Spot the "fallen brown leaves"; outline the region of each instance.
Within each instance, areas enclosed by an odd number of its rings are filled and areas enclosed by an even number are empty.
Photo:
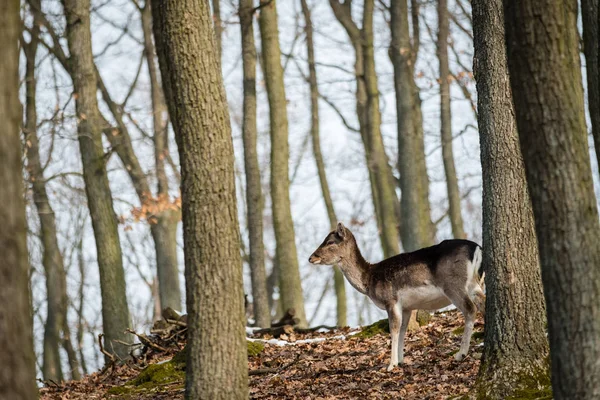
[[[467,393],[474,382],[479,364],[481,338],[473,340],[468,358],[457,363],[452,356],[459,348],[461,333],[456,330],[463,325],[462,315],[455,311],[435,315],[431,324],[407,335],[406,340],[404,363],[389,374],[386,370],[390,354],[390,335],[379,335],[365,339],[348,337],[344,340],[332,338],[349,332],[348,328],[325,333],[300,333],[286,334],[289,341],[314,338],[328,338],[324,341],[283,346],[267,344],[263,352],[257,356],[249,358],[250,382],[250,399],[442,399]],[[109,377],[104,380],[97,374],[93,374],[78,382],[69,382],[61,386],[41,389],[41,399],[86,399],[119,398],[106,395],[106,390],[115,385],[120,385],[135,376],[136,371],[130,367],[120,367]],[[136,395],[127,399],[183,399],[183,393],[180,385],[162,389],[158,392]],[[475,331],[480,333],[484,327],[478,319]],[[152,362],[170,358],[157,356]]]

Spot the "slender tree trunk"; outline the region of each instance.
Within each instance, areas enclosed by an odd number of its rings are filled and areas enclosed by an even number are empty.
[[[591,122],[591,129],[594,140],[596,156],[600,167],[600,67],[600,53],[599,49],[600,45],[599,28],[600,20],[598,0],[581,0],[581,11],[583,26],[583,30],[584,52],[586,61],[588,100],[588,106]]]
[[[30,43],[22,43],[26,59],[25,82],[26,89],[25,122],[24,132],[25,140],[25,151],[27,159],[27,168],[33,192],[34,200],[40,221],[40,234],[43,247],[43,257],[42,262],[44,267],[46,282],[47,314],[44,329],[42,375],[44,380],[62,381],[63,377],[60,356],[60,335],[62,320],[64,314],[61,308],[62,281],[61,276],[64,272],[62,256],[58,246],[54,213],[48,199],[38,149],[36,101],[36,90],[35,67],[39,29],[38,25],[33,27]]]
[[[182,171],[182,201],[187,309],[188,313],[188,350],[186,368],[186,399],[244,399],[248,398],[247,377],[247,362],[244,323],[244,301],[238,223],[236,206],[233,149],[227,105],[208,2],[200,0],[154,0],[152,4],[154,28],[163,82],[169,95],[167,101],[178,145]]]
[[[552,386],[555,399],[596,399],[600,397],[600,304],[600,226],[593,186],[584,114],[583,89],[578,47],[577,18],[577,0],[553,1],[505,0],[504,5],[508,63],[519,137],[525,165],[528,186],[531,197],[539,246],[542,276],[546,301],[552,369]]]
[[[332,231],[337,226],[337,219],[329,189],[323,158],[320,145],[319,119],[318,94],[318,84],[316,72],[313,36],[313,30],[310,10],[306,0],[301,0],[301,5],[303,14],[305,21],[305,27],[309,72],[309,76],[308,80],[310,88],[311,112],[311,135],[314,155],[318,173],[321,189]],[[347,315],[346,296],[344,276],[336,265],[334,268],[334,281],[337,303],[337,326],[347,326]]]
[[[20,2],[16,0],[0,2],[0,31],[2,39],[0,43],[0,115],[3,121],[0,131],[0,201],[0,220],[2,224],[0,231],[0,252],[2,259],[0,266],[0,347],[0,399],[29,400],[37,398],[37,390],[35,382],[35,358],[33,350],[32,323],[28,272],[29,268],[26,239],[27,229],[23,196],[24,192],[22,174],[20,135],[22,112],[19,102],[19,36],[21,31]]]
[[[169,152],[168,141],[168,110],[160,83],[155,62],[155,48],[152,38],[152,18],[150,2],[147,2],[141,12],[144,37],[144,45],[151,88],[152,105],[153,115],[155,163],[157,182],[157,202],[162,203],[169,201],[169,181],[166,173],[165,162]],[[177,227],[179,220],[179,213],[173,210],[168,209],[160,212],[150,223],[151,232],[155,243],[160,303],[161,308],[170,307],[179,311],[182,305],[177,254]]]
[[[271,316],[267,291],[267,282],[265,266],[265,252],[263,238],[263,199],[257,150],[256,83],[256,48],[254,40],[253,17],[253,0],[240,0],[239,10],[241,29],[244,99],[243,136],[247,200],[247,213],[250,255],[249,260],[251,275],[255,323],[260,327],[269,327],[271,323]]]
[[[271,151],[271,194],[273,213],[273,220],[276,242],[276,263],[280,269],[280,289],[281,299],[284,309],[295,309],[300,326],[307,326],[297,254],[289,193],[289,155],[287,105],[283,74],[280,58],[281,53],[279,44],[276,0],[260,0],[261,5],[259,21],[262,41],[262,51],[270,113]]]
[[[451,77],[449,69],[448,52],[449,24],[447,0],[438,0],[438,29],[437,54],[439,62],[440,80],[440,88],[441,132],[442,155],[447,187],[449,207],[448,213],[450,220],[454,238],[465,238],[463,223],[461,212],[460,195],[456,170],[454,161],[451,119],[450,81]]]
[[[78,138],[80,146],[87,197],[96,242],[97,256],[100,273],[100,282],[102,297],[102,315],[106,349],[121,358],[128,357],[129,347],[116,341],[131,342],[131,336],[124,333],[130,322],[126,294],[124,273],[116,218],[113,207],[111,194],[107,176],[102,140],[101,119],[96,96],[97,90],[96,74],[92,52],[90,24],[90,0],[64,0],[68,43],[70,51],[71,73],[76,95],[76,110],[78,121]]]
[[[43,247],[43,257],[42,262],[45,271],[47,295],[47,316],[44,331],[43,357],[42,374],[45,380],[52,380],[59,383],[63,378],[59,348],[62,343],[67,351],[73,378],[77,380],[80,376],[77,358],[68,350],[72,350],[70,339],[70,333],[66,319],[68,298],[66,288],[66,277],[63,262],[63,258],[58,245],[55,215],[48,198],[43,171],[39,153],[39,143],[37,134],[36,89],[35,66],[38,42],[39,26],[33,25],[30,43],[22,43],[26,59],[25,79],[26,95],[24,136],[26,145],[25,150],[27,161],[27,168],[33,192],[34,201],[40,222],[40,234]],[[64,335],[61,341],[61,331]]]
[[[530,390],[549,385],[548,344],[545,332],[545,310],[534,221],[526,182],[524,165],[519,146],[506,61],[502,0],[477,0],[472,2],[475,55],[474,66],[478,98],[478,121],[480,136],[483,183],[483,263],[485,271],[487,301],[485,319],[485,347],[477,381],[476,390],[483,399],[504,399],[523,389]]]
[[[398,232],[400,209],[399,203],[394,190],[395,182],[384,147],[380,128],[381,122],[381,116],[379,108],[379,94],[375,67],[373,37],[373,20],[374,0],[366,0],[363,15],[363,26],[360,30],[352,18],[351,2],[340,3],[339,0],[330,0],[330,4],[335,15],[346,31],[355,50],[355,71],[357,79],[356,97],[357,101],[357,112],[370,180],[373,199],[373,203],[383,251],[385,257],[390,257],[399,253],[399,243]]]
[[[390,55],[394,68],[394,75],[398,129],[398,169],[400,173],[401,205],[402,224],[401,234],[404,251],[413,251],[432,244],[434,236],[428,197],[429,192],[421,124],[421,120],[416,113],[421,111],[416,109],[416,101],[418,97],[418,90],[414,81],[414,62],[413,51],[411,47],[408,22],[408,8],[406,0],[392,0],[390,9],[391,15],[391,29],[392,39],[390,49]]]

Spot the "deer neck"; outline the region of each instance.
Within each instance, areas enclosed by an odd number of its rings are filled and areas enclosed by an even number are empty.
[[[361,293],[366,294],[368,285],[371,265],[365,260],[360,251],[356,242],[354,240],[354,247],[352,252],[348,256],[344,257],[339,261],[338,266],[351,285]]]

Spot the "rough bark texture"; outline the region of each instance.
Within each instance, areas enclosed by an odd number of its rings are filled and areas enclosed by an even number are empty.
[[[280,58],[281,53],[279,44],[276,0],[261,0],[261,5],[259,21],[262,43],[263,66],[269,103],[271,144],[271,198],[276,244],[276,264],[280,269],[279,285],[282,305],[285,310],[293,308],[296,312],[296,316],[300,321],[300,326],[307,326],[297,254],[289,193],[289,154],[287,108],[282,66]]]
[[[46,281],[47,315],[44,330],[42,374],[44,379],[60,382],[63,378],[59,349],[63,343],[70,362],[72,378],[76,379],[80,377],[77,359],[70,338],[70,332],[66,318],[68,301],[66,289],[66,278],[62,256],[58,243],[55,216],[47,194],[43,168],[40,159],[37,129],[36,94],[37,83],[35,76],[35,66],[38,42],[39,26],[35,25],[31,32],[31,39],[29,43],[22,43],[26,58],[25,79],[26,96],[24,136],[25,140],[25,152],[30,183],[40,223],[40,233],[43,249],[42,263],[44,267]]]
[[[327,180],[326,172],[320,144],[319,115],[318,98],[319,98],[314,49],[313,30],[310,10],[306,0],[301,0],[301,5],[303,14],[305,21],[305,29],[307,48],[307,55],[309,71],[308,81],[310,88],[311,114],[311,136],[315,160],[321,188],[326,209],[332,231],[337,227],[337,219]],[[334,266],[334,283],[337,302],[337,326],[347,326],[347,314],[346,295],[344,277],[342,273],[337,266]]]
[[[121,251],[117,226],[117,219],[114,212],[108,180],[102,143],[101,117],[99,112],[96,94],[97,90],[96,74],[92,51],[90,25],[90,0],[64,0],[68,43],[70,51],[71,75],[76,95],[76,111],[78,123],[78,137],[83,167],[83,172],[89,209],[96,242],[97,257],[100,273],[100,282],[102,297],[102,307],[103,329],[105,336],[105,349],[123,358],[128,357],[129,347],[116,341],[132,342],[130,335],[124,333],[130,324]]]
[[[600,47],[599,26],[600,20],[598,0],[581,0],[581,11],[583,27],[583,32],[584,52],[586,61],[588,100],[588,107],[592,124],[591,129],[594,140],[596,156],[600,167],[600,67]]]
[[[156,66],[155,55],[156,51],[152,38],[152,22],[151,5],[148,1],[141,11],[145,53],[151,87],[151,92],[153,116],[155,164],[157,181],[157,199],[162,202],[169,200],[169,181],[166,173],[165,162],[169,152],[168,141],[168,111]],[[177,227],[180,215],[175,210],[164,210],[155,216],[155,220],[151,221],[151,231],[155,245],[157,269],[159,285],[160,309],[170,307],[177,310],[181,309],[182,303],[179,279],[179,272],[177,256]]]
[[[356,107],[361,136],[365,149],[366,162],[368,167],[374,208],[384,255],[386,258],[399,253],[399,244],[398,229],[400,217],[400,206],[395,191],[395,182],[388,158],[385,152],[380,128],[381,122],[381,116],[379,108],[379,95],[374,56],[373,18],[374,0],[366,0],[364,6],[362,28],[358,28],[352,17],[352,4],[350,0],[342,3],[337,0],[330,0],[330,4],[336,17],[346,31],[355,50],[355,71],[357,82],[356,97],[357,103]]]
[[[512,99],[506,61],[502,0],[477,0],[472,2],[474,42],[475,52],[474,69],[477,85],[478,113],[483,181],[483,262],[486,283],[485,345],[476,388],[479,395],[487,399],[504,399],[519,390],[534,389],[536,385],[548,385],[548,343],[545,332],[545,310],[534,222],[513,110]]]
[[[593,186],[584,115],[583,89],[578,50],[577,17],[577,0],[555,1],[505,0],[504,5],[508,63],[520,142],[526,169],[527,182],[534,212],[547,310],[552,369],[552,385],[555,399],[597,399],[600,395],[600,309],[600,226]]]
[[[401,232],[402,244],[405,251],[413,251],[433,244],[434,234],[433,225],[431,221],[429,201],[429,183],[426,169],[420,112],[420,100],[418,96],[418,89],[414,80],[414,65],[417,49],[411,46],[408,22],[408,8],[406,0],[392,0],[390,8],[391,18],[390,24],[392,39],[390,47],[390,55],[394,68],[394,76],[398,131],[398,169],[400,173],[401,205]],[[416,38],[415,44],[419,42]]]
[[[21,156],[20,131],[22,113],[19,101],[19,35],[21,31],[20,4],[19,0],[0,1],[0,31],[2,38],[0,42],[0,115],[3,121],[0,131],[0,200],[0,220],[2,224],[0,231],[0,252],[2,259],[0,266],[0,347],[0,399],[30,400],[37,397],[37,390],[35,382],[35,361],[33,349],[32,324],[28,273],[29,267],[26,240],[27,227],[25,217]]]
[[[271,317],[267,287],[267,282],[265,266],[263,234],[263,199],[257,149],[256,82],[256,48],[254,40],[253,17],[253,0],[240,0],[239,10],[241,29],[241,38],[243,69],[244,107],[242,134],[244,149],[244,154],[247,200],[247,215],[249,238],[249,260],[251,275],[254,314],[256,325],[260,327],[270,327]]]
[[[152,4],[154,28],[163,82],[169,95],[167,101],[178,145],[182,172],[182,203],[186,288],[186,300],[188,315],[188,350],[186,368],[186,399],[244,399],[248,397],[243,283],[235,189],[233,150],[228,110],[208,2],[201,0],[154,0]]]
[[[450,88],[450,81],[451,77],[449,69],[448,52],[449,26],[448,9],[447,0],[438,0],[438,27],[437,56],[439,61],[440,83],[441,139],[442,149],[442,155],[447,187],[449,210],[448,214],[450,219],[453,236],[455,238],[465,238],[462,215],[461,214],[460,194],[453,153]]]
[[[222,52],[222,34],[223,30],[220,9],[220,0],[212,0],[212,5],[214,32],[219,63],[220,63]]]

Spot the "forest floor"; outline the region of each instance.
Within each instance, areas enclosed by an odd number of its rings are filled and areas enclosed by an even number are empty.
[[[257,355],[248,355],[250,399],[443,399],[459,397],[467,393],[475,381],[482,349],[483,325],[481,318],[477,320],[469,354],[462,362],[456,362],[453,357],[459,347],[463,323],[463,316],[456,311],[435,314],[428,325],[406,335],[404,364],[390,372],[386,371],[390,355],[390,339],[388,333],[376,333],[370,337],[356,333],[358,329],[345,328],[324,332],[298,333],[289,331],[276,339],[266,335],[259,339],[264,346]],[[53,384],[40,390],[41,399],[124,399],[128,400],[155,399],[183,399],[184,388],[183,381],[185,366],[179,367],[172,360],[175,350],[163,352],[150,352],[142,364],[146,369],[132,363],[92,374],[79,381],[72,381],[57,385]],[[147,371],[165,367],[173,374],[159,375],[157,382],[148,382]]]

